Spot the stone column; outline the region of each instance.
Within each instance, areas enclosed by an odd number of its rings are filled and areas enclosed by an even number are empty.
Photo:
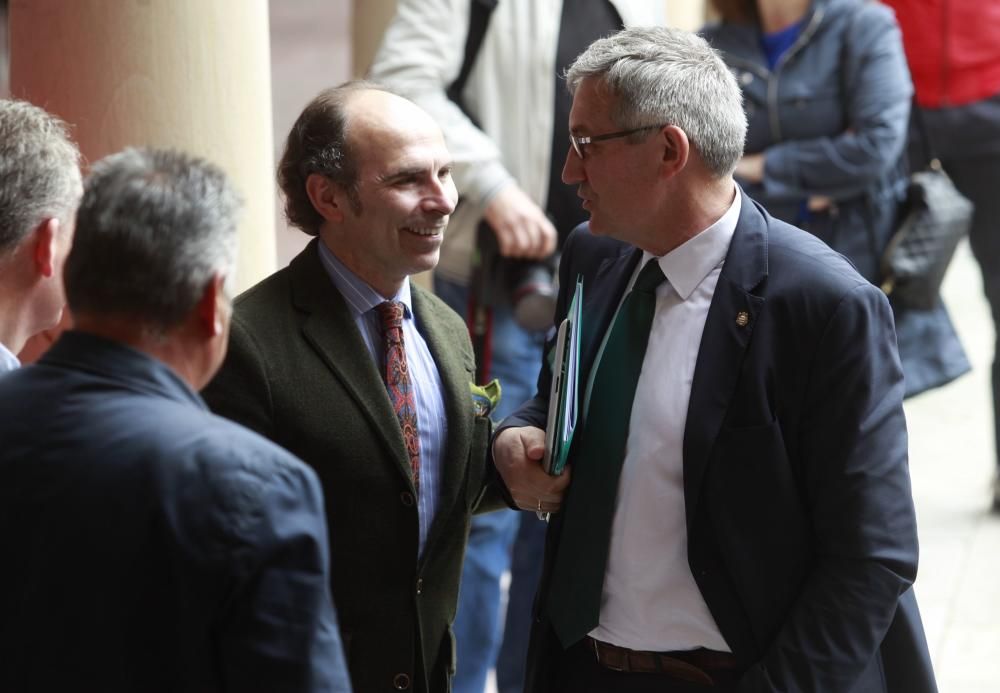
[[[11,95],[35,103],[69,122],[86,160],[93,161],[130,145],[178,148],[204,157],[220,165],[234,180],[247,202],[240,235],[241,246],[237,280],[241,290],[275,270],[273,151],[268,0],[10,0]]]
[[[396,0],[354,0],[353,4],[352,27],[353,42],[352,51],[352,72],[355,77],[362,77],[369,68],[381,41],[384,30],[395,13],[396,7]]]

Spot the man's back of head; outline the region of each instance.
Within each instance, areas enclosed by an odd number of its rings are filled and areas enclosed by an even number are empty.
[[[348,685],[329,590],[328,553],[322,495],[316,475],[287,452],[246,429],[211,415],[195,392],[211,377],[225,354],[230,312],[225,282],[235,265],[239,197],[223,172],[209,163],[178,152],[130,148],[95,164],[78,211],[75,245],[65,264],[66,293],[76,324],[36,363],[0,379],[0,549],[14,569],[0,572],[0,689],[24,691],[78,690],[127,691],[347,691]]]
[[[65,264],[66,299],[80,329],[121,341],[164,360],[196,390],[214,374],[225,352],[229,314],[228,296],[236,262],[238,217],[241,199],[224,173],[212,164],[179,152],[144,149],[129,149],[99,161],[88,179],[77,216],[76,242]]]
[[[32,334],[55,325],[59,321],[64,303],[60,268],[73,238],[73,216],[80,192],[79,152],[68,136],[66,125],[59,119],[26,102],[14,100],[0,100],[0,344],[15,354]]]

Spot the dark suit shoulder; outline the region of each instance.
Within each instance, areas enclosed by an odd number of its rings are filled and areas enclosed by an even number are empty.
[[[278,519],[278,515],[294,508],[318,518],[322,516],[322,495],[316,473],[284,449],[246,428],[221,417],[207,412],[197,418],[198,430],[185,437],[177,438],[168,460],[160,468],[160,481],[167,490],[166,497],[174,499],[187,517],[205,516],[215,528],[217,541],[242,543],[259,540],[259,532],[269,533],[266,527]]]
[[[821,295],[829,294],[831,298],[842,296],[860,287],[876,288],[861,276],[850,261],[808,232],[779,220],[769,218],[767,237],[769,293],[779,288]]]
[[[249,485],[259,489],[274,485],[309,486],[316,482],[315,473],[290,453],[266,438],[239,424],[210,412],[181,403],[168,401],[155,402],[145,397],[145,404],[136,397],[121,403],[153,424],[134,428],[134,439],[139,446],[158,451],[156,457],[165,468],[165,473],[187,476],[189,482],[218,480],[225,478],[246,491]],[[242,477],[246,482],[237,482]]]

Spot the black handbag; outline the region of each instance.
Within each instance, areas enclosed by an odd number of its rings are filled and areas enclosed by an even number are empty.
[[[880,268],[882,279],[881,288],[900,306],[917,309],[931,309],[937,305],[942,281],[959,242],[967,235],[972,220],[973,204],[958,191],[933,153],[928,135],[918,108],[914,103],[914,122],[918,125],[929,160],[926,169],[911,174],[906,197],[899,210],[897,226],[881,256]]]

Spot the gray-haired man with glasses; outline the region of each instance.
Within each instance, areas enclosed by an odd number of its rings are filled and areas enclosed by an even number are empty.
[[[738,86],[726,66],[702,39],[681,30],[629,29],[592,44],[569,69],[571,146],[566,157],[562,180],[575,186],[592,218],[566,242],[561,271],[560,321],[577,278],[582,278],[584,294],[578,426],[569,459],[569,474],[549,478],[540,468],[551,374],[544,364],[538,396],[506,420],[492,445],[497,466],[518,506],[553,512],[529,656],[528,693],[741,691],[928,692],[937,690],[911,585],[917,568],[917,537],[908,473],[902,378],[888,301],[841,257],[811,235],[772,218],[739,190],[731,175],[742,153],[746,124]]]

